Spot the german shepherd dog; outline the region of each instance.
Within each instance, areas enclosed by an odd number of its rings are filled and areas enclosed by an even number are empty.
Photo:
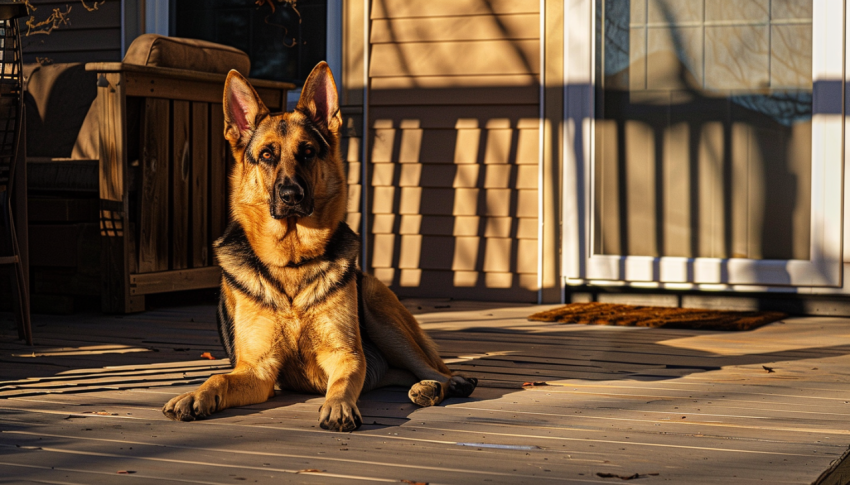
[[[275,383],[282,389],[326,395],[319,413],[319,423],[324,430],[349,431],[359,428],[363,420],[356,404],[361,392],[388,385],[410,386],[409,398],[419,406],[437,405],[448,396],[469,397],[478,380],[453,375],[440,358],[435,345],[393,293],[383,283],[355,268],[360,239],[343,220],[347,201],[346,181],[339,151],[341,119],[335,82],[327,64],[321,61],[309,75],[294,112],[271,114],[247,80],[234,70],[226,78],[223,103],[225,120],[224,135],[230,144],[236,164],[230,176],[232,221],[214,248],[223,273],[217,316],[220,337],[234,367],[231,373],[212,376],[196,390],[174,397],[163,408],[163,413],[173,420],[191,421],[228,408],[264,402],[274,395]]]

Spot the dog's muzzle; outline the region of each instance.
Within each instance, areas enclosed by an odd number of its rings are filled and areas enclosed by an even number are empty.
[[[274,194],[271,203],[270,211],[273,218],[278,219],[282,219],[292,217],[306,217],[312,214],[313,210],[313,203],[312,198],[307,190],[305,190],[306,185],[302,182],[298,180],[293,180],[288,177],[285,180],[277,182],[274,187]]]
[[[276,185],[275,189],[280,200],[288,207],[292,207],[296,206],[302,202],[304,198],[304,189],[300,186],[295,184],[285,185],[281,183]]]

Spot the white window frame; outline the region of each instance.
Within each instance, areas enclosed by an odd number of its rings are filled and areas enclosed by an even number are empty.
[[[593,254],[594,162],[595,21],[595,0],[567,0],[565,19],[565,109],[564,138],[566,142],[564,153],[563,205],[564,215],[563,270],[567,284],[583,284],[594,281],[641,285],[726,288],[733,289],[738,285],[761,287],[837,287],[842,285],[842,239],[843,211],[842,194],[844,139],[844,118],[845,0],[814,0],[813,19],[813,79],[818,97],[818,81],[839,81],[843,95],[826,99],[829,104],[828,113],[815,112],[812,119],[812,154],[811,251],[809,260],[773,260],[629,256]]]

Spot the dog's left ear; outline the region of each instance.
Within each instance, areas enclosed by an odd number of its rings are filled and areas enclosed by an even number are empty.
[[[337,133],[342,123],[339,107],[337,89],[330,69],[326,61],[322,61],[313,68],[304,85],[296,109],[306,115],[322,129],[330,133]]]

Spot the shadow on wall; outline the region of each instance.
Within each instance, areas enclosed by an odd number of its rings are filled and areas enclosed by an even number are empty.
[[[472,298],[537,301],[537,194],[539,131],[539,26],[538,5],[528,6],[521,3],[511,8],[484,1],[435,13],[421,5],[389,0],[377,0],[373,5],[371,30],[370,119],[368,199],[370,203],[366,225],[369,247],[369,270],[403,296]],[[359,166],[351,165],[350,224],[359,226]]]

